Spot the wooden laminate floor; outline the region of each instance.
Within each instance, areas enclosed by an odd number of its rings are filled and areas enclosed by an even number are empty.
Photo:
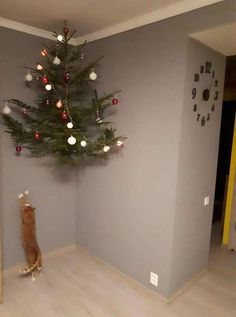
[[[200,278],[169,304],[157,295],[109,267],[85,252],[78,250],[71,250],[63,254],[53,256],[45,259],[45,272],[34,282],[27,278],[22,278],[15,274],[8,274],[4,279],[4,303],[0,305],[0,317],[178,317],[236,317],[236,254],[216,246],[211,249],[209,271]]]

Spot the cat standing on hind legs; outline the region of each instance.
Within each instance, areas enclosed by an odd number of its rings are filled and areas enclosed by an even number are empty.
[[[21,234],[22,238],[22,243],[25,253],[27,262],[27,266],[21,270],[22,274],[30,274],[31,272],[32,281],[34,281],[36,277],[36,274],[41,272],[42,268],[42,263],[41,252],[37,242],[36,234],[35,215],[35,208],[33,208],[29,202],[29,192],[25,190],[24,194],[19,194],[18,197],[20,205],[20,210],[22,225],[22,230]]]

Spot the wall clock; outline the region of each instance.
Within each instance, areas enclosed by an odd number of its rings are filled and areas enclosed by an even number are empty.
[[[208,121],[209,122],[215,110],[217,102],[219,98],[219,92],[218,87],[219,81],[216,77],[216,72],[212,65],[211,61],[207,61],[202,65],[200,67],[199,72],[194,74],[194,86],[192,89],[192,105],[196,120],[198,122],[204,127]]]

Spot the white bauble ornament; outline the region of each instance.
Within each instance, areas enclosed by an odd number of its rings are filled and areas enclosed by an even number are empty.
[[[73,123],[72,122],[68,122],[67,124],[67,128],[70,129],[74,128],[73,127]]]
[[[47,84],[46,86],[45,84],[45,88],[48,92],[49,91],[52,89],[52,85],[51,84]]]
[[[11,113],[11,108],[6,104],[3,109],[3,113],[7,115]]]
[[[97,78],[97,74],[93,71],[92,71],[89,76],[90,79],[92,80],[96,80]]]
[[[85,140],[82,140],[80,143],[80,144],[82,147],[86,147],[87,143]]]
[[[76,142],[76,138],[75,137],[71,135],[67,140],[67,141],[70,145],[74,145]]]
[[[108,152],[110,150],[110,146],[107,145],[103,147],[103,151],[106,152]]]
[[[62,35],[58,35],[57,38],[57,39],[60,43],[63,39],[63,36]]]
[[[42,70],[43,68],[44,67],[40,64],[37,64],[37,68],[38,70]]]
[[[33,77],[30,72],[28,72],[25,77],[25,80],[29,82],[33,80]]]
[[[61,60],[56,56],[53,61],[53,64],[58,65],[61,63]]]
[[[123,144],[123,142],[119,140],[117,142],[117,146],[122,146]]]

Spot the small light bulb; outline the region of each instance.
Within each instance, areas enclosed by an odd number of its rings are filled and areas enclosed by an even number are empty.
[[[47,53],[46,49],[43,49],[41,52],[41,54],[44,58],[47,54]]]
[[[47,84],[46,86],[45,84],[45,88],[48,92],[49,91],[52,89],[52,85],[51,84]]]
[[[58,100],[56,104],[56,107],[60,109],[63,105],[62,101],[60,100]]]
[[[25,77],[25,80],[29,82],[33,80],[33,77],[30,72],[28,72]]]
[[[97,79],[97,75],[94,71],[94,69],[90,74],[89,76],[91,80],[96,80]]]
[[[82,140],[80,143],[80,144],[82,147],[86,147],[87,143],[85,140]]]
[[[63,36],[62,35],[58,35],[57,38],[57,39],[60,43],[63,39]]]
[[[70,145],[74,145],[76,142],[76,138],[75,137],[71,135],[67,140],[67,141]]]
[[[74,128],[73,127],[73,123],[72,122],[68,122],[67,124],[67,128],[70,129]]]
[[[11,113],[11,109],[6,103],[3,109],[3,113],[7,115]]]
[[[40,64],[37,64],[37,68],[38,70],[42,70],[43,68],[44,67]]]
[[[103,151],[106,152],[108,152],[110,150],[110,146],[107,145],[103,147]]]

